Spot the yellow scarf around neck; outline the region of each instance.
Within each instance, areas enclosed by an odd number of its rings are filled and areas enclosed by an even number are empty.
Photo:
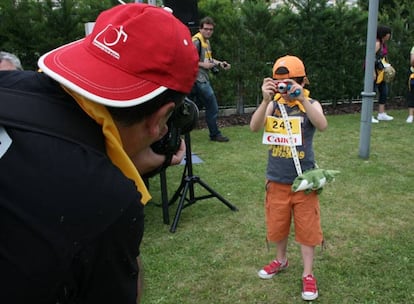
[[[298,106],[299,109],[304,113],[306,113],[306,111],[303,105],[300,101],[296,100],[292,100],[288,101],[285,100],[280,93],[276,93],[274,97],[274,101],[281,104],[285,104],[290,107]],[[307,98],[309,98],[310,92],[309,90],[305,89],[303,89],[304,96]]]
[[[147,188],[138,171],[124,150],[121,141],[120,135],[110,114],[106,108],[102,105],[91,101],[71,90],[63,86],[62,86],[64,90],[72,96],[83,110],[85,112],[100,125],[102,126],[102,131],[105,138],[105,145],[108,157],[110,158],[114,165],[118,167],[123,172],[125,176],[133,180],[138,190],[142,195],[141,202],[144,206],[151,198]]]

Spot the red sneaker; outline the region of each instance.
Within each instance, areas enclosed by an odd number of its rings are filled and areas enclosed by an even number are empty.
[[[275,259],[269,264],[265,266],[258,272],[258,276],[263,279],[269,279],[271,278],[279,272],[287,268],[288,268],[288,260],[287,260],[283,263]]]
[[[312,275],[309,275],[303,278],[303,282],[302,299],[305,300],[315,300],[318,296],[318,291],[316,282],[316,278]]]

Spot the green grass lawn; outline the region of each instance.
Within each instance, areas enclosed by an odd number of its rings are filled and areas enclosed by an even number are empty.
[[[170,226],[163,224],[159,181],[156,177],[150,180],[150,189],[154,199],[146,208],[146,230],[140,253],[144,264],[145,286],[143,304],[164,303],[212,304],[221,303],[304,303],[300,296],[302,265],[299,249],[292,236],[289,246],[289,269],[270,280],[260,280],[255,273],[275,256],[275,247],[266,247],[263,203],[264,197],[264,174],[267,157],[265,146],[261,144],[261,133],[252,133],[247,125],[223,128],[222,132],[232,140],[228,143],[209,142],[207,129],[191,131],[192,151],[202,159],[203,163],[193,165],[194,173],[215,190],[238,208],[237,212],[232,211],[216,198],[201,200],[183,210],[175,234],[169,231]],[[360,114],[328,116],[329,126],[326,132],[315,134],[315,152],[319,167],[326,169],[336,169],[341,171],[334,182],[327,185],[320,196],[323,228],[326,244],[325,249],[317,247],[314,271],[318,280],[319,298],[313,302],[326,303],[414,303],[414,241],[414,125],[405,123],[407,110],[388,111],[395,117],[394,121],[371,125],[370,158],[364,159],[359,158]],[[170,197],[178,187],[184,166],[175,166],[167,170],[168,189]],[[195,195],[206,194],[200,185],[194,184]],[[177,204],[170,206],[170,218],[172,223]]]

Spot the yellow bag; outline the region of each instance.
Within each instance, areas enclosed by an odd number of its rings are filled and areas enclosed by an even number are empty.
[[[412,72],[409,77],[408,82],[408,88],[410,92],[411,90],[411,88],[414,87],[414,72]]]
[[[376,84],[378,84],[382,82],[383,82],[384,78],[384,69],[380,70],[376,70]]]
[[[381,61],[383,69],[376,69],[376,84],[378,84],[384,81],[388,83],[393,81],[395,77],[396,72],[392,65],[385,60],[385,58],[382,58]]]

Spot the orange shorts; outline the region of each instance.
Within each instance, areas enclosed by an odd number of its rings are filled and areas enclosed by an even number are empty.
[[[266,215],[267,241],[276,242],[284,239],[289,236],[292,216],[294,220],[295,235],[295,239],[298,243],[309,246],[316,246],[322,243],[323,239],[322,231],[320,221],[320,213],[319,200],[316,191],[306,194],[302,191],[298,192],[292,192],[290,184],[284,184],[268,181],[266,187],[265,209]]]

